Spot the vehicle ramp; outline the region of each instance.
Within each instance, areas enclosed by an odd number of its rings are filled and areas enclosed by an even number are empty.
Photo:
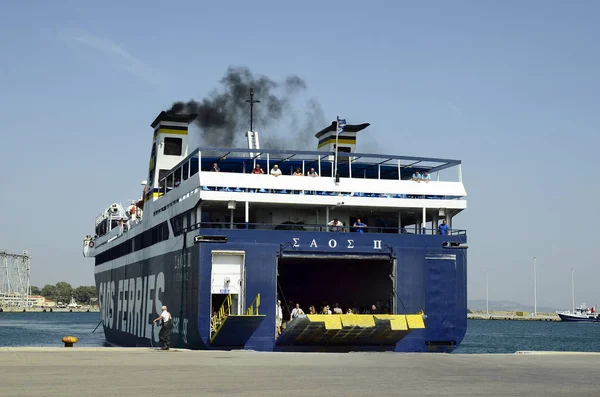
[[[240,348],[244,346],[266,316],[258,314],[258,309],[260,305],[260,293],[255,299],[247,310],[244,315],[231,315],[231,295],[228,296],[221,307],[217,316],[212,321],[211,327],[212,333],[210,341],[211,346],[227,348]]]
[[[275,342],[278,347],[292,347],[296,346],[317,347],[343,347],[394,346],[412,330],[425,328],[422,314],[401,315],[367,314],[342,314],[340,315],[307,315],[298,317],[289,322],[286,328]]]

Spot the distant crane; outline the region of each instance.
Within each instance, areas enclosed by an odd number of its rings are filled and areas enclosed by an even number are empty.
[[[30,285],[30,262],[31,258],[26,250],[21,254],[10,253],[4,250],[0,250],[0,306],[29,307]]]

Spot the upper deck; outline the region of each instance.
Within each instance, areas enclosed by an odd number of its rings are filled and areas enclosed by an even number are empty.
[[[338,176],[334,175],[333,153],[316,151],[262,150],[215,148],[199,148],[170,170],[159,180],[159,187],[153,192],[147,192],[147,200],[152,196],[162,202],[183,192],[171,194],[190,179],[194,181],[191,186],[200,186],[202,200],[228,201],[233,200],[245,202],[298,205],[323,204],[338,204],[343,197],[344,205],[363,207],[409,208],[418,207],[432,207],[462,209],[466,208],[466,192],[462,182],[461,161],[447,159],[355,153],[338,158]],[[416,173],[428,172],[431,180],[414,181],[412,176]],[[277,165],[282,175],[275,177],[269,173]],[[265,174],[256,174],[252,172],[258,164]],[[319,177],[307,176],[311,168],[315,170]],[[219,173],[211,170],[214,164],[219,168]]]
[[[393,230],[414,230],[418,234],[437,231],[439,220],[446,219],[452,229],[452,217],[466,208],[466,192],[462,182],[461,164],[459,160],[405,156],[353,153],[338,157],[338,176],[333,175],[335,153],[318,151],[261,150],[217,148],[199,148],[170,170],[163,173],[155,190],[146,194],[146,205],[152,215],[157,215],[190,196],[199,197],[201,215],[195,217],[205,225],[222,223],[232,229],[252,224],[252,228],[275,227],[282,224],[324,225],[334,217],[349,227],[358,219],[368,219],[369,224],[383,224]],[[431,180],[414,180],[413,175],[418,173],[430,172]],[[276,177],[269,173],[276,166],[283,172]],[[256,165],[260,165],[264,174],[251,173]],[[318,173],[318,177],[306,176],[312,167]],[[210,171],[215,163],[220,172]]]

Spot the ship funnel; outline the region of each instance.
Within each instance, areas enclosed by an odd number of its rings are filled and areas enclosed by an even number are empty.
[[[188,125],[198,116],[195,114],[172,114],[162,111],[150,125],[154,129],[153,140],[149,168],[148,183],[146,187],[145,200],[158,197],[160,180],[164,178],[172,168],[185,158],[188,154]]]
[[[338,152],[352,153],[355,152],[357,132],[363,130],[369,126],[369,123],[365,123],[361,124],[355,125],[346,124],[342,133],[337,136]],[[333,152],[335,151],[336,139],[336,120],[327,127],[315,134],[315,136],[318,140],[318,150],[322,151]]]

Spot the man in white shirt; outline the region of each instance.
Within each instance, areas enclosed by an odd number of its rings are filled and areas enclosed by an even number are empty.
[[[328,224],[330,233],[331,232],[344,232],[344,227],[343,223],[336,218],[335,218],[330,222]]]
[[[293,319],[299,316],[299,315],[303,315],[305,314],[301,308],[300,307],[299,303],[297,303],[295,307],[292,311],[291,314],[291,318]]]
[[[279,300],[277,301],[276,310],[276,334],[278,337],[281,333],[282,319],[282,312],[281,301]]]
[[[278,166],[279,165],[274,165],[274,166],[271,171],[270,174],[274,176],[278,176],[282,175],[282,173]]]
[[[333,313],[338,314],[343,314],[343,312],[341,308],[339,307],[339,303],[335,303],[334,310],[333,308]]]
[[[172,329],[173,329],[172,320],[171,314],[167,310],[167,306],[162,306],[162,313],[158,318],[154,319],[153,323],[161,321],[162,328],[159,332],[159,341],[162,350],[168,350],[171,343]]]

